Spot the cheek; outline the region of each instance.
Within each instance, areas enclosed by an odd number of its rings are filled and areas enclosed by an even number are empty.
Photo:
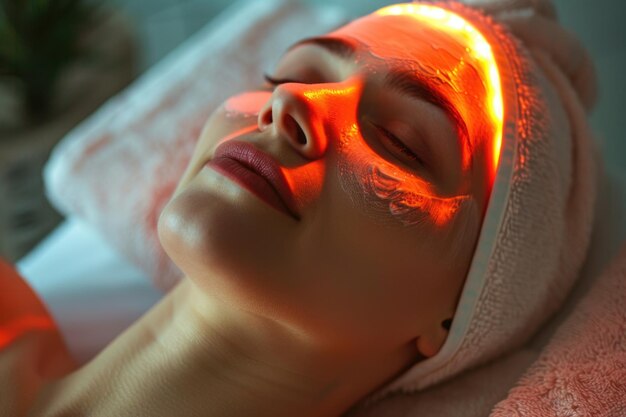
[[[212,151],[218,144],[246,131],[255,131],[258,127],[257,120],[259,112],[271,97],[271,93],[263,91],[255,91],[240,94],[227,99],[222,105],[213,112],[205,125],[201,137],[199,147],[203,149]]]
[[[429,184],[406,173],[383,160],[368,148],[351,147],[350,152],[346,148],[340,158],[338,174],[342,190],[349,196],[354,208],[378,225],[395,230],[402,229],[407,233],[412,233],[418,241],[413,243],[421,247],[416,253],[429,254],[423,259],[439,259],[432,266],[438,273],[433,272],[433,276],[443,273],[457,273],[465,270],[471,256],[472,248],[478,235],[480,216],[475,199],[471,194],[445,198],[434,195]],[[387,248],[394,247],[392,238]]]
[[[243,93],[232,97],[227,100],[211,114],[204,126],[195,148],[191,159],[186,171],[178,185],[177,192],[196,175],[205,163],[209,160],[215,149],[220,143],[240,135],[257,130],[257,117],[261,108],[270,98],[270,93],[261,91]]]
[[[471,200],[469,195],[464,195],[446,198],[435,195],[431,184],[415,175],[403,171],[399,168],[383,159],[365,145],[359,135],[355,133],[351,135],[345,135],[338,148],[338,175],[341,186],[358,208],[378,222],[386,223],[391,222],[405,226],[433,226],[439,229],[448,229],[464,204]]]
[[[237,95],[230,98],[223,104],[223,109],[227,118],[238,118],[242,117],[246,118],[253,117],[257,117],[262,107],[269,99],[271,95],[269,92],[260,91],[258,92],[249,92]]]
[[[270,99],[270,92],[247,92],[232,97],[227,100],[211,114],[204,127],[200,138],[196,152],[211,153],[218,144],[232,137],[247,131],[253,131],[257,129],[257,118],[260,111],[264,104]]]

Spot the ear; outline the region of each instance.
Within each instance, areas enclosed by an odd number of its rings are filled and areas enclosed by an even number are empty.
[[[448,332],[445,328],[438,324],[431,329],[426,333],[421,334],[416,340],[416,344],[417,348],[422,355],[426,357],[431,357],[438,353],[447,338]]]

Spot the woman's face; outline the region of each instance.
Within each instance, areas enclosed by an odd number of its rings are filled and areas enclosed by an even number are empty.
[[[406,16],[371,16],[354,22],[326,36],[298,44],[286,52],[271,75],[279,85],[267,85],[227,100],[207,121],[190,164],[174,196],[160,217],[159,230],[164,248],[184,272],[208,294],[216,296],[230,304],[293,326],[320,342],[340,346],[382,350],[442,331],[440,322],[453,315],[471,259],[489,192],[489,169],[492,129],[486,112],[486,79],[464,41]]]

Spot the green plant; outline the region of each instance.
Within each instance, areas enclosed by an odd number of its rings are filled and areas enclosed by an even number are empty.
[[[35,121],[45,117],[50,109],[51,98],[60,75],[67,66],[84,57],[87,52],[81,42],[82,36],[93,23],[96,7],[96,3],[82,0],[0,0],[0,82],[16,83],[21,95],[27,116]]]

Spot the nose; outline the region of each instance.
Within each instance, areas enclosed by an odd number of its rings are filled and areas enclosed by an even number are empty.
[[[328,111],[328,104],[320,94],[311,94],[315,88],[313,84],[287,83],[276,86],[269,100],[262,107],[258,117],[258,127],[262,131],[272,128],[277,136],[285,140],[302,156],[308,159],[313,160],[321,158],[326,151],[328,142],[324,125],[326,119],[325,115]]]

